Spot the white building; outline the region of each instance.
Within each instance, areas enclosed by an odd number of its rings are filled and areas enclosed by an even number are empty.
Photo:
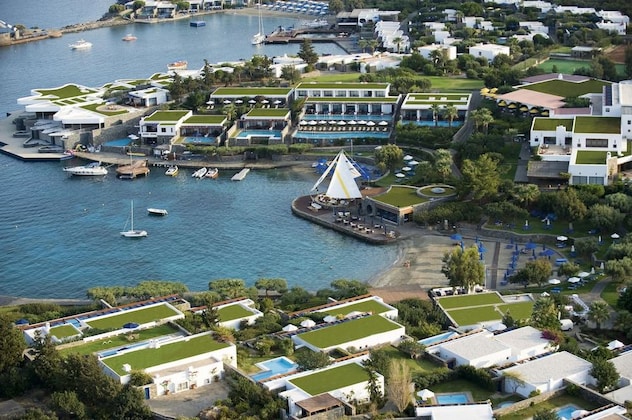
[[[604,30],[612,32],[615,32],[620,35],[624,35],[626,34],[627,26],[625,23],[605,22],[597,22],[596,24],[598,28]]]
[[[543,13],[547,13],[549,11],[554,7],[552,3],[546,1],[538,0],[526,0],[519,3],[525,8],[534,8],[539,10]]]
[[[427,418],[433,420],[447,420],[456,419],[479,420],[490,420],[494,419],[493,410],[491,402],[485,402],[465,404],[443,405],[419,406],[415,408],[415,413],[416,417]]]
[[[439,51],[443,52],[448,60],[453,60],[457,58],[457,51],[456,46],[437,44],[430,44],[432,45],[427,45],[417,48],[418,52],[426,59],[430,59],[431,54],[435,51]]]
[[[617,23],[621,23],[625,25],[629,25],[630,19],[628,16],[623,14],[619,11],[610,11],[602,10],[595,13],[600,17],[601,17],[603,21]]]
[[[448,31],[441,30],[437,30],[432,32],[436,43],[447,44],[448,44],[447,40],[451,39],[451,33]]]
[[[534,391],[542,393],[556,390],[562,387],[565,378],[582,385],[594,384],[594,380],[589,373],[592,368],[592,363],[580,358],[565,351],[563,351],[523,363],[500,371],[501,374],[506,375],[503,387],[504,392],[512,393],[516,393],[526,398]]]
[[[503,46],[495,44],[477,44],[477,45],[470,47],[468,53],[477,58],[482,57],[486,58],[489,62],[493,61],[496,56],[503,54],[509,56],[510,54],[510,48],[506,46]]]
[[[531,32],[543,34],[548,34],[550,29],[546,26],[545,26],[543,22],[537,21],[522,21],[518,23],[520,27],[525,29]]]
[[[223,302],[219,302],[213,305],[213,308],[217,310],[218,316],[218,325],[222,327],[238,330],[243,322],[249,325],[253,325],[257,318],[263,316],[262,312],[255,308],[255,302],[248,298],[239,298],[232,300]],[[193,311],[195,313],[202,313],[206,308],[202,307]]]
[[[596,14],[596,9],[592,8],[573,6],[556,6],[554,9],[555,12],[559,14],[568,13],[575,15],[592,14]]]
[[[611,359],[610,360],[614,365],[620,377],[616,390],[605,395],[618,403],[623,404],[632,400],[632,351],[629,351]]]

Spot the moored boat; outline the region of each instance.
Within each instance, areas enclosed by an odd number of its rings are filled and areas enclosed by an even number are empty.
[[[166,216],[168,213],[169,212],[165,209],[153,208],[147,208],[148,213],[149,215],[160,216]]]
[[[124,41],[133,41],[137,40],[137,37],[130,33],[131,34],[128,34],[124,37],[121,39]]]
[[[204,167],[195,171],[192,175],[193,178],[197,178],[200,179],[204,177],[205,177],[206,174],[208,170],[206,167]]]
[[[166,170],[165,175],[168,176],[175,176],[179,173],[179,169],[177,165],[173,166],[171,166]]]
[[[205,175],[205,177],[213,179],[215,179],[218,177],[219,173],[219,172],[218,168],[212,168],[208,169]]]
[[[145,237],[148,235],[147,231],[143,230],[134,229],[134,211],[133,200],[131,203],[130,216],[131,223],[130,228],[131,229],[120,232],[120,233],[123,237],[132,238],[138,238]]]
[[[92,43],[89,42],[82,39],[79,40],[73,43],[69,44],[69,47],[74,50],[89,49],[92,47]]]
[[[67,167],[63,168],[63,171],[75,176],[102,176],[107,175],[108,171],[106,167],[101,166],[101,162],[92,162],[84,166]]]
[[[47,146],[42,146],[38,148],[38,153],[64,153],[64,148],[60,146],[54,145],[45,145]]]
[[[186,70],[188,66],[188,62],[184,60],[180,60],[168,64],[167,67],[168,70]]]

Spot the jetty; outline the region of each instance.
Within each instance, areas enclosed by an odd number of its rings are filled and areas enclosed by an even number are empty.
[[[133,179],[139,176],[146,176],[150,172],[147,159],[138,160],[126,165],[119,166],[116,170],[118,177],[122,179]]]
[[[250,168],[243,168],[243,169],[234,175],[233,176],[231,179],[233,181],[240,181],[244,179],[250,171]]]

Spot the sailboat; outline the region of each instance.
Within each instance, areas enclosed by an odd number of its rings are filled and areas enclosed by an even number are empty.
[[[120,232],[122,236],[129,238],[138,238],[145,237],[148,235],[147,231],[143,230],[135,230],[134,227],[134,210],[133,199],[131,202],[131,214],[130,219],[131,221],[130,230],[128,230]]]
[[[257,33],[253,36],[251,41],[252,45],[258,45],[263,44],[266,38],[263,27],[262,15],[261,10],[261,3],[259,2],[257,6],[259,10],[258,23],[258,33]]]

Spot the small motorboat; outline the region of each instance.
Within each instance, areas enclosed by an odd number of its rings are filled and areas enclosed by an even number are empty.
[[[149,215],[158,216],[166,216],[168,213],[169,212],[165,209],[153,208],[147,208],[148,213]]]
[[[137,40],[137,37],[132,34],[127,34],[126,36],[121,39],[124,41],[133,41]]]
[[[192,175],[192,177],[200,179],[205,177],[206,174],[208,170],[206,167],[204,167],[195,171]]]
[[[188,62],[184,60],[180,60],[168,64],[167,67],[168,70],[186,70],[188,66]]]
[[[69,47],[74,50],[80,50],[89,49],[92,47],[92,43],[89,42],[82,39],[79,40],[73,43],[69,44]]]
[[[166,170],[165,175],[168,176],[175,176],[179,173],[179,169],[177,165],[173,166],[171,166]]]
[[[218,177],[219,173],[219,172],[218,168],[211,168],[206,172],[205,177],[208,178],[215,179]]]

